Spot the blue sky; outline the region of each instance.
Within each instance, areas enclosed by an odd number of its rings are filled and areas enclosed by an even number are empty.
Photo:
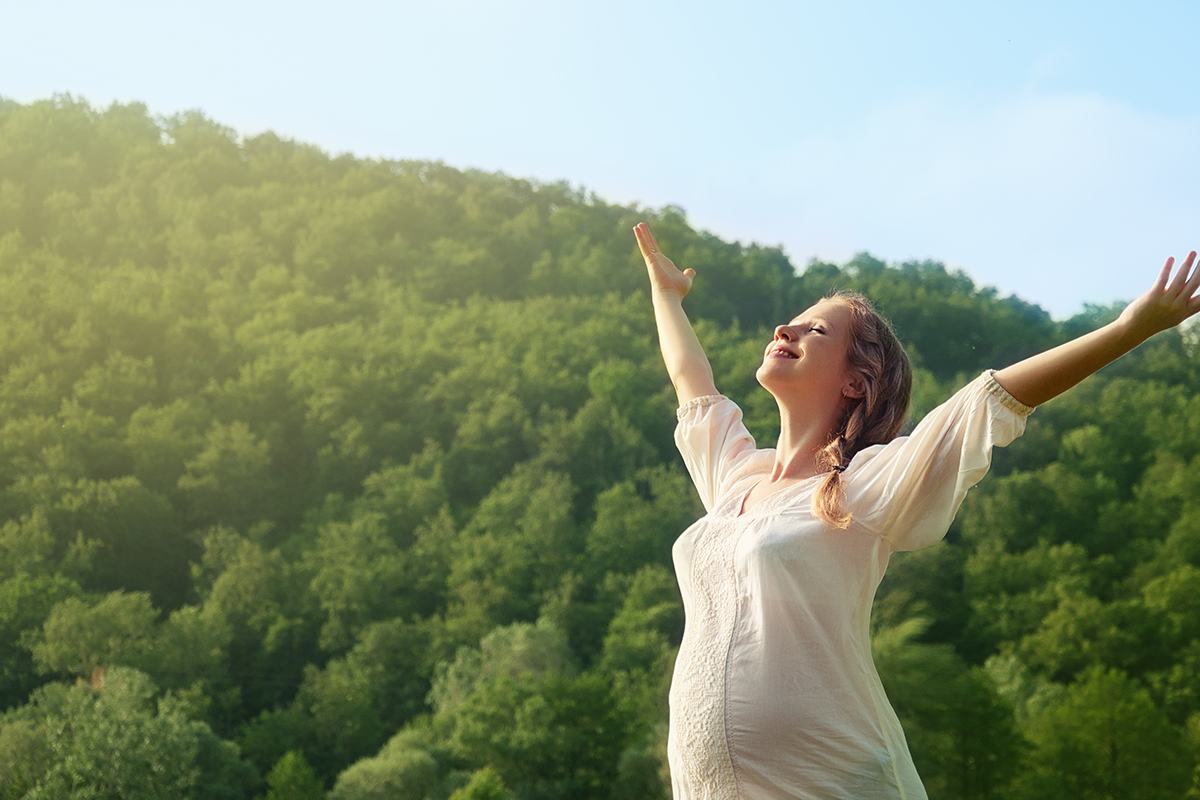
[[[1200,246],[1200,2],[909,2],[561,2],[287,3],[50,2],[3,4],[7,43],[0,51],[0,95],[25,102],[68,91],[99,105],[140,100],[160,115],[195,108],[247,135],[268,129],[339,152],[368,156],[432,159],[547,181],[568,180],[614,202],[683,206],[693,224],[729,239],[782,245],[798,266],[815,257],[839,262],[864,249],[888,261],[933,258],[1066,317],[1086,303],[1130,299],[1148,286],[1165,256]]]

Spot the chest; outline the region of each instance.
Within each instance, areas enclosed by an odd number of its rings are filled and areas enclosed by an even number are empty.
[[[813,476],[808,478],[783,480],[773,483],[767,480],[760,480],[754,483],[748,492],[742,493],[740,505],[736,512],[741,515],[748,515],[770,498],[777,495],[784,497],[790,494],[794,494],[796,489],[802,485],[807,486],[820,478],[820,476]]]
[[[886,565],[887,553],[877,536],[852,526],[848,531],[834,528],[811,514],[811,491],[773,492],[741,514],[737,513],[752,491],[748,486],[685,531],[672,549],[677,575],[685,593],[693,587],[703,591],[724,585],[739,594],[784,597],[799,593],[832,598],[846,592],[858,596],[866,584],[873,590]]]

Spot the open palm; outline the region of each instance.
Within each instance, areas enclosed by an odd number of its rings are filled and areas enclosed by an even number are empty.
[[[1173,257],[1167,259],[1154,285],[1144,294],[1131,303],[1122,314],[1126,321],[1144,337],[1175,326],[1200,311],[1200,264],[1196,263],[1197,253],[1193,250],[1186,257],[1172,278]]]
[[[681,271],[661,251],[655,239],[645,223],[639,223],[634,229],[641,253],[645,261],[650,279],[652,291],[677,294],[681,299],[689,292],[695,273],[691,268]]]

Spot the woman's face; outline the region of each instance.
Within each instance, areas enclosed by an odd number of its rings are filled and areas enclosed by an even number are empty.
[[[845,367],[852,319],[850,310],[845,304],[835,301],[822,301],[803,312],[787,324],[778,326],[756,374],[760,383],[778,398],[798,393],[809,400],[839,403],[842,396],[861,396],[858,383]]]

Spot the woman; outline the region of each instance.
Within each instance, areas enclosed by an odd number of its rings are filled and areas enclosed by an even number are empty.
[[[835,293],[776,329],[756,377],[778,402],[782,423],[776,449],[757,450],[734,403],[718,394],[707,359],[680,305],[696,273],[674,267],[643,222],[634,231],[649,272],[661,349],[680,404],[676,441],[708,514],[680,536],[672,551],[685,606],[686,626],[672,681],[669,756],[675,800],[912,799],[926,796],[869,654],[869,624],[872,599],[892,551],[924,547],[941,540],[967,490],[982,478],[990,464],[990,447],[1006,445],[1022,433],[1029,412],[1160,331],[1173,327],[1200,310],[1200,268],[1192,251],[1173,277],[1169,258],[1152,288],[1126,308],[1117,321],[1082,337],[996,372],[986,372],[922,420],[910,436],[896,438],[909,403],[912,370],[896,337],[862,297]]]

